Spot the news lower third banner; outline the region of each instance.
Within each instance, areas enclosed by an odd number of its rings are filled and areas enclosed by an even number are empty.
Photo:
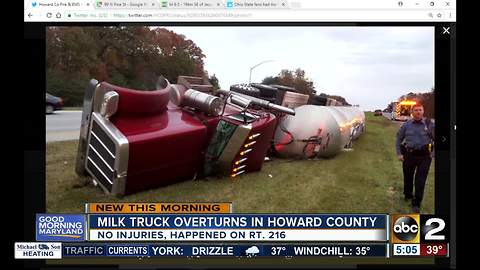
[[[384,214],[234,214],[232,203],[90,203],[85,205],[85,213],[74,214],[46,213],[36,215],[36,242],[15,242],[15,259],[59,259],[63,257],[137,257],[188,256],[192,257],[215,256],[336,256],[340,257],[355,256],[377,257],[404,256],[438,256],[449,257],[449,216],[409,214],[388,215]]]
[[[388,241],[388,216],[376,214],[230,214],[88,214],[87,224],[88,228],[87,241],[176,241],[199,241],[212,242],[235,241],[261,242],[298,241],[302,242],[315,241],[366,242],[383,242]]]

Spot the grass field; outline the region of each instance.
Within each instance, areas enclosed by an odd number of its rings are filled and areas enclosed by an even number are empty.
[[[243,175],[232,180],[228,177],[191,180],[160,188],[139,193],[121,198],[105,195],[101,189],[90,184],[85,185],[83,180],[76,175],[74,171],[77,141],[47,143],[46,172],[46,196],[47,212],[69,213],[84,211],[84,202],[233,202],[235,213],[407,213],[411,212],[410,205],[403,200],[403,180],[401,164],[396,158],[394,143],[398,125],[380,116],[374,117],[372,113],[367,113],[366,131],[354,144],[353,151],[343,152],[331,159],[304,160],[293,160],[277,159],[265,163],[260,172]],[[434,213],[434,167],[433,162],[426,185],[422,213]]]

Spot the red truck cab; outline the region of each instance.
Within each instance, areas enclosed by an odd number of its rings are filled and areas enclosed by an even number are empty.
[[[243,173],[260,170],[270,145],[276,125],[276,117],[272,113],[250,109],[245,111],[231,104],[225,104],[222,115],[212,115],[196,109],[178,106],[168,101],[172,90],[169,84],[158,90],[152,91],[139,91],[92,80],[86,90],[76,170],[79,174],[88,175],[108,193],[118,195],[126,195],[153,188],[209,175],[228,175],[235,177]]]

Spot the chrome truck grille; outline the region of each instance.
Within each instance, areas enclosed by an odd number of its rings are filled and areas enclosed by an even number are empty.
[[[90,138],[88,146],[89,150],[88,150],[86,167],[104,187],[111,191],[113,183],[115,170],[114,171],[115,154],[116,156],[115,144],[101,128],[96,121],[92,121],[92,128],[90,134]]]
[[[113,91],[112,87],[108,84],[104,84],[92,79],[89,83],[85,90],[79,140],[75,170],[78,175],[82,176],[90,176],[95,184],[97,184],[107,193],[115,195],[124,195],[127,176],[129,153],[129,146],[127,138],[109,121],[109,110],[102,110],[103,105],[118,105],[113,103],[119,99],[112,99],[112,95],[107,94]],[[117,107],[112,107],[106,106],[105,109],[111,109]],[[105,99],[107,95],[110,99]]]
[[[112,123],[93,111],[91,120],[90,129],[88,135],[88,142],[86,152],[85,167],[89,174],[94,178],[95,182],[101,186],[107,192],[116,195],[123,195],[125,190],[125,183],[127,174],[128,158],[128,141]]]

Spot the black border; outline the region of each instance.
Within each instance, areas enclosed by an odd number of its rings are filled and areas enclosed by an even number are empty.
[[[22,82],[25,89],[43,89],[38,91],[29,91],[29,97],[23,100],[25,113],[29,117],[24,117],[24,131],[23,135],[24,163],[23,196],[24,200],[23,235],[17,235],[15,241],[35,241],[35,213],[45,213],[45,125],[44,108],[42,102],[46,84],[45,71],[45,27],[50,26],[121,26],[136,25],[159,26],[221,26],[225,27],[246,26],[272,26],[276,27],[287,26],[363,26],[384,27],[392,26],[409,27],[435,26],[435,106],[436,132],[435,209],[437,214],[451,215],[455,213],[455,205],[450,191],[456,187],[455,180],[450,177],[456,175],[456,171],[452,171],[451,157],[455,152],[454,147],[456,143],[453,126],[456,122],[456,83],[455,79],[456,73],[456,28],[456,23],[414,22],[363,22],[359,23],[341,22],[207,22],[161,22],[157,23],[147,22],[124,23],[112,22],[93,23],[87,22],[63,23],[45,23],[24,23],[24,36],[23,51],[25,52],[23,62],[30,79]],[[45,261],[39,260],[23,260],[23,267],[28,268],[46,267]],[[450,258],[437,258],[435,268],[450,268]],[[358,268],[402,268],[397,265],[359,265]],[[453,31],[449,38],[442,34],[442,26],[452,27]],[[409,268],[425,268],[425,265],[404,265]],[[83,265],[79,268],[98,268],[99,266],[92,266]],[[103,269],[118,268],[113,266],[101,266]],[[451,218],[452,226],[455,226],[455,218]],[[450,236],[450,242],[455,242],[456,238]],[[47,266],[54,268],[66,266]],[[450,230],[455,233],[454,227]]]

